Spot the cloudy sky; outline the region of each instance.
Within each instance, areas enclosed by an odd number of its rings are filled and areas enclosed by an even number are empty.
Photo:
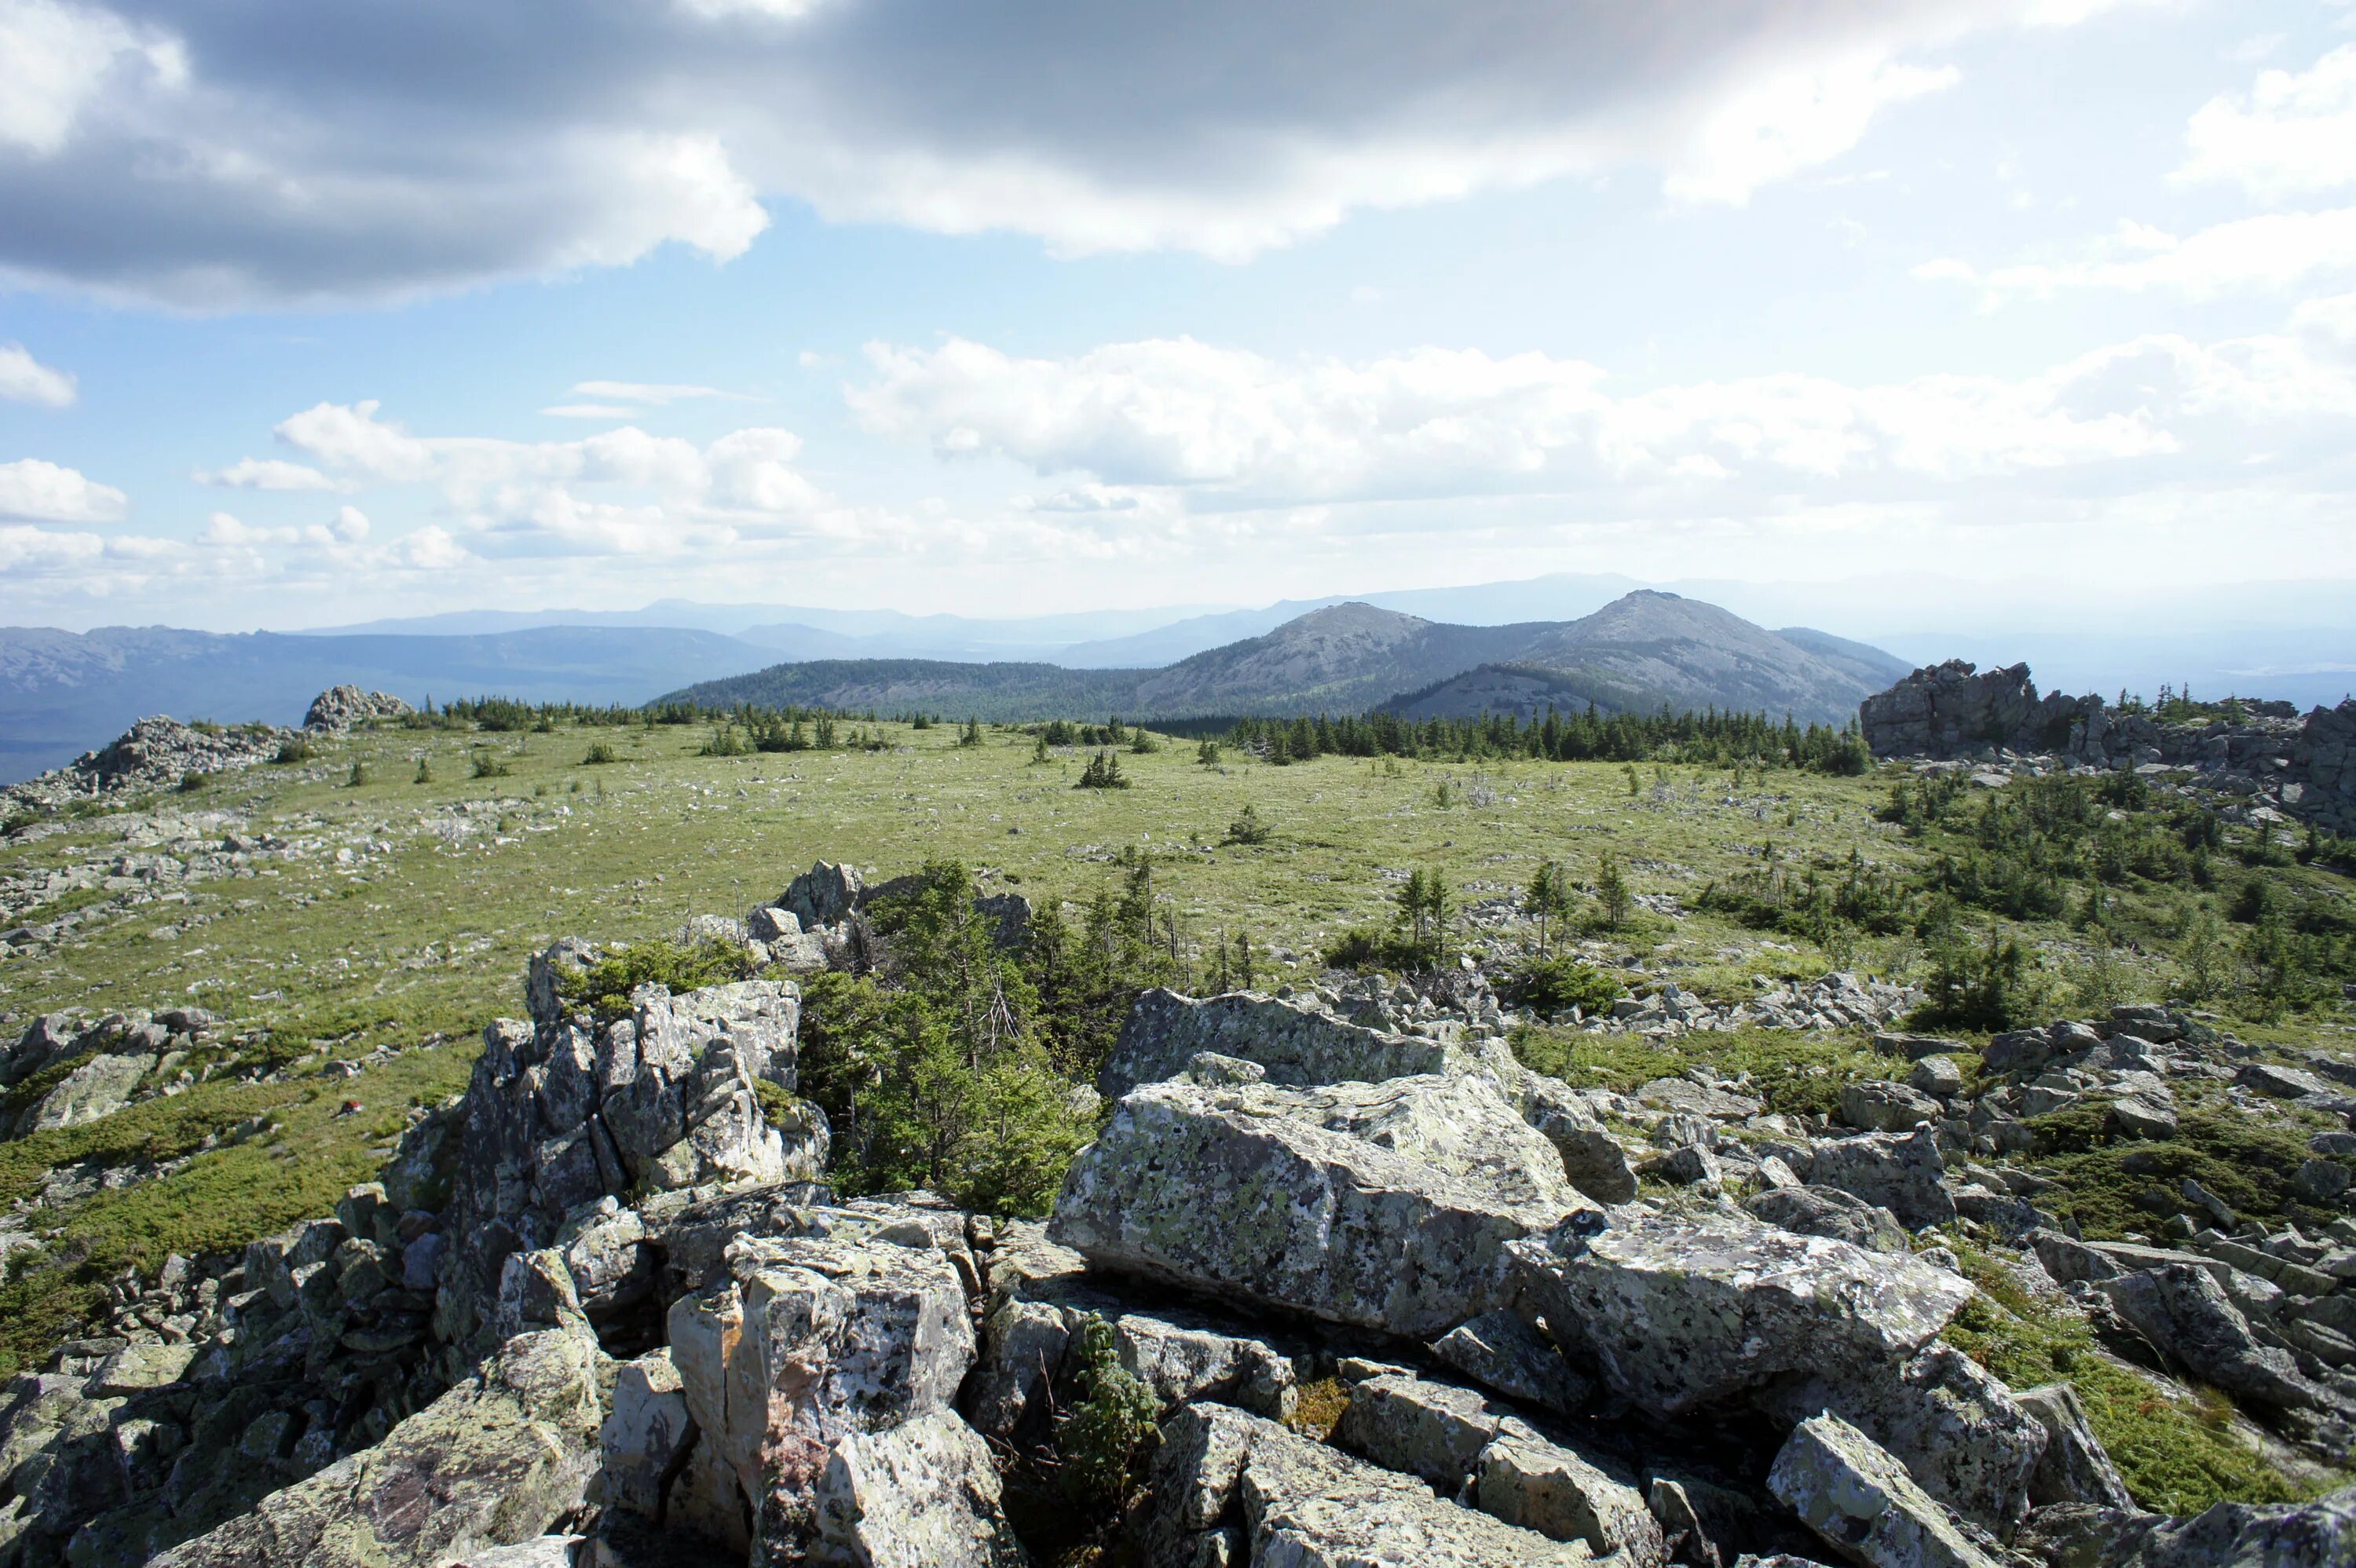
[[[1443,4],[883,0],[0,2],[0,623],[297,626],[448,608],[631,607],[659,596],[995,613],[1286,597],[1581,571],[1833,582],[1882,573],[2190,588],[2238,580],[2356,578],[2356,5],[2340,0],[1456,0]]]

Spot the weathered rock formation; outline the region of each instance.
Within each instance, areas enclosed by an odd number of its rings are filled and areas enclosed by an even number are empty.
[[[409,702],[382,691],[363,691],[356,686],[342,683],[321,692],[309,707],[302,728],[314,732],[341,733],[363,722],[379,719],[396,719],[413,712]]]
[[[2268,802],[2340,834],[2356,833],[2356,699],[2299,717],[2287,702],[2244,702],[2241,719],[2194,724],[2159,722],[2152,714],[2112,709],[2100,696],[2039,695],[2025,663],[1982,672],[1966,661],[1954,660],[1922,668],[1860,705],[1859,717],[1868,747],[1879,757],[1995,760],[2004,752],[2045,756],[2060,766],[2110,770],[2142,767],[2195,770],[2223,786],[2268,796]]]

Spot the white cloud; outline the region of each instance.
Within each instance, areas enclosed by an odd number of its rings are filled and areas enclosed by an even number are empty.
[[[420,571],[448,571],[465,564],[473,558],[446,530],[437,525],[425,525],[406,536],[394,546],[395,559],[402,565]]]
[[[161,33],[134,27],[106,9],[41,0],[0,0],[0,144],[42,158],[55,154],[65,144],[88,105],[109,88],[143,70],[149,85],[164,92],[177,92],[187,80],[186,57],[178,44]]]
[[[376,420],[379,401],[371,400],[348,406],[323,402],[281,421],[273,431],[278,439],[328,467],[345,471],[357,477],[378,482],[403,482],[424,478],[434,470],[434,455],[427,444],[408,436],[398,424]]]
[[[2293,313],[2291,324],[2294,332],[2328,353],[2356,360],[2356,293],[2305,301]]]
[[[1821,4],[1528,5],[1519,0],[1304,0],[1280,8],[1238,0],[1163,6],[728,0],[574,9],[560,26],[520,27],[497,7],[433,6],[403,13],[403,48],[384,48],[383,19],[368,8],[270,0],[229,7],[0,0],[0,138],[38,155],[0,164],[0,270],[37,283],[198,307],[394,297],[572,268],[624,264],[674,242],[722,261],[743,253],[767,224],[766,200],[804,202],[826,219],[1035,235],[1061,253],[1180,248],[1235,260],[1330,229],[1358,208],[1406,207],[1632,168],[1655,176],[1678,199],[1728,202],[1845,155],[1888,109],[1954,81],[1945,50],[1988,29],[2068,25],[2124,0],[1825,0]]]
[[[191,476],[198,483],[231,488],[268,491],[305,491],[334,489],[337,482],[314,467],[284,460],[245,458],[221,470],[198,470]]]
[[[123,491],[91,480],[78,471],[41,460],[28,458],[0,464],[0,517],[25,520],[82,523],[110,522],[120,519],[127,511],[128,499]]]
[[[635,417],[639,411],[629,405],[607,404],[560,404],[542,408],[540,411],[542,415],[560,418],[602,421],[621,420]]]
[[[2304,73],[2275,69],[2261,72],[2248,95],[2213,98],[2192,116],[2187,131],[2188,158],[2174,177],[2186,182],[2231,181],[2268,200],[2311,195],[2356,183],[2356,44],[2332,50]]]
[[[1865,52],[1765,78],[1725,101],[1701,121],[1688,145],[1672,165],[1665,186],[1671,196],[1689,200],[1742,202],[1755,190],[1839,156],[1861,140],[1871,119],[1883,108],[1952,87],[1961,77],[1953,68],[1932,69],[1898,64],[1876,52]]]
[[[371,523],[368,517],[354,507],[345,506],[338,508],[336,517],[328,527],[331,536],[341,542],[356,543],[367,539],[371,531]]]
[[[85,532],[61,532],[22,525],[0,524],[0,571],[33,575],[87,566],[103,557],[106,543],[100,536]]]
[[[70,407],[77,396],[76,379],[71,374],[40,364],[19,344],[0,342],[0,400],[33,403],[54,408]]]
[[[962,339],[932,350],[872,347],[873,381],[847,389],[859,420],[872,431],[927,440],[945,457],[1001,454],[1044,474],[1087,473],[1112,486],[1170,485],[1274,502],[1717,484],[1737,475],[1772,485],[1891,475],[1942,481],[2168,453],[2173,439],[2140,409],[2074,410],[2064,401],[2074,369],[2019,381],[1939,375],[1894,385],[1858,388],[1795,373],[1616,394],[1602,368],[1580,361],[1430,348],[1358,364],[1323,358],[1284,363],[1182,338],[1113,345],[1066,359],[1019,359]]]
[[[648,383],[606,380],[589,380],[574,384],[570,390],[576,395],[632,404],[663,406],[676,401],[731,396],[719,389],[701,385]]]
[[[2046,299],[2068,291],[2163,292],[2202,300],[2243,290],[2285,290],[2317,276],[2356,272],[2356,208],[2318,211],[2270,213],[2222,223],[2179,237],[2141,223],[2123,222],[2111,237],[2062,260],[2017,262],[1983,271],[1964,261],[1945,257],[1913,268],[1917,279],[1977,284],[1990,306],[2019,298]]]

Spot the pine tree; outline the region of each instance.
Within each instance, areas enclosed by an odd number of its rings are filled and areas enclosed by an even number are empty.
[[[1596,896],[1602,908],[1606,925],[1612,930],[1618,930],[1626,923],[1633,904],[1633,892],[1612,857],[1606,855],[1601,859],[1597,878]]]

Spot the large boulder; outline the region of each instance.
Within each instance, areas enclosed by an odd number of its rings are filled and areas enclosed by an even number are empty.
[[[737,1498],[772,1555],[807,1552],[821,1532],[820,1485],[845,1438],[882,1436],[903,1424],[947,1410],[974,1357],[974,1339],[959,1274],[928,1236],[905,1240],[747,1239],[730,1249],[728,1277],[675,1303],[669,1315],[669,1350],[700,1444],[735,1478]],[[871,1496],[875,1477],[943,1457],[927,1442],[911,1438],[912,1449],[857,1450],[831,1495]],[[712,1521],[688,1520],[687,1526],[716,1538],[722,1532]]]
[[[1592,1560],[1584,1540],[1561,1542],[1439,1498],[1421,1480],[1353,1457],[1278,1424],[1215,1403],[1188,1405],[1165,1422],[1152,1466],[1141,1539],[1150,1563],[1248,1563],[1271,1568],[1486,1568],[1504,1563],[1521,1568],[1563,1568]]]
[[[2126,1273],[2096,1285],[2118,1316],[2179,1366],[2227,1392],[2266,1408],[2293,1409],[2345,1403],[2334,1394],[2302,1376],[2291,1353],[2260,1342],[2246,1319],[2208,1269],[2188,1262]]]
[[[402,717],[414,711],[408,701],[381,691],[364,691],[355,685],[340,684],[322,691],[308,707],[303,728],[313,732],[340,733],[370,720]]]
[[[1956,1217],[1955,1201],[1944,1184],[1944,1163],[1934,1131],[1923,1127],[1907,1134],[1878,1133],[1828,1140],[1817,1145],[1807,1174],[1810,1184],[1833,1188],[1890,1211],[1909,1228],[1947,1224]]]
[[[2140,1547],[2124,1568],[2340,1568],[2356,1560],[2356,1486],[2304,1503],[2266,1505],[2222,1501],[2193,1518],[2163,1521],[2143,1537]]]
[[[25,1131],[48,1131],[100,1120],[122,1109],[159,1058],[145,1054],[99,1054],[70,1072],[24,1118]]]
[[[580,1505],[598,1456],[600,1356],[594,1339],[578,1327],[529,1333],[508,1342],[477,1375],[392,1428],[385,1439],[262,1499],[256,1509],[154,1559],[155,1568],[432,1568],[474,1551],[532,1541]]]
[[[985,1440],[949,1411],[937,1409],[879,1434],[851,1433],[835,1443],[816,1488],[817,1540],[808,1554],[810,1564],[861,1568],[1023,1568],[1028,1559],[1001,1511],[1000,1478]]]
[[[1800,1424],[1778,1455],[1768,1476],[1768,1488],[1835,1550],[1863,1568],[1997,1568],[1997,1559],[1976,1544],[1913,1480],[1906,1467],[1839,1417],[1826,1413]]]
[[[1180,1077],[1195,1053],[1205,1051],[1258,1064],[1271,1083],[1311,1085],[1385,1080],[1446,1071],[1451,1051],[1437,1040],[1385,1032],[1353,1023],[1299,1000],[1240,991],[1200,999],[1156,987],[1138,997],[1098,1077],[1098,1090],[1108,1099],[1118,1099],[1141,1085]]]
[[[1553,1147],[1523,1121],[1486,1075],[1416,1077],[1318,1088],[1173,1083],[1151,1084],[1124,1097],[1098,1138],[1071,1166],[1048,1233],[1100,1268],[1153,1278],[1250,1303],[1405,1335],[1435,1336],[1509,1301],[1512,1292],[1505,1244],[1593,1206],[1566,1181]]]
[[[1761,1389],[1773,1381],[1811,1374],[1838,1380],[1879,1378],[1926,1344],[1968,1302],[1972,1288],[1961,1278],[1910,1258],[1875,1253],[1841,1243],[1715,1215],[1693,1219],[1647,1216],[1578,1242],[1519,1241],[1511,1247],[1523,1269],[1528,1299],[1558,1336],[1576,1335],[1614,1391],[1646,1411],[1670,1416]]]
[[[2048,1447],[2047,1430],[2040,1419],[2017,1403],[2002,1382],[1959,1350],[1935,1342],[1888,1374],[1874,1376],[1812,1376],[1760,1400],[1760,1403],[1792,1423],[1828,1410],[1864,1432],[1902,1464],[1928,1494],[1971,1521],[2007,1537],[2029,1509],[2030,1477]]]

